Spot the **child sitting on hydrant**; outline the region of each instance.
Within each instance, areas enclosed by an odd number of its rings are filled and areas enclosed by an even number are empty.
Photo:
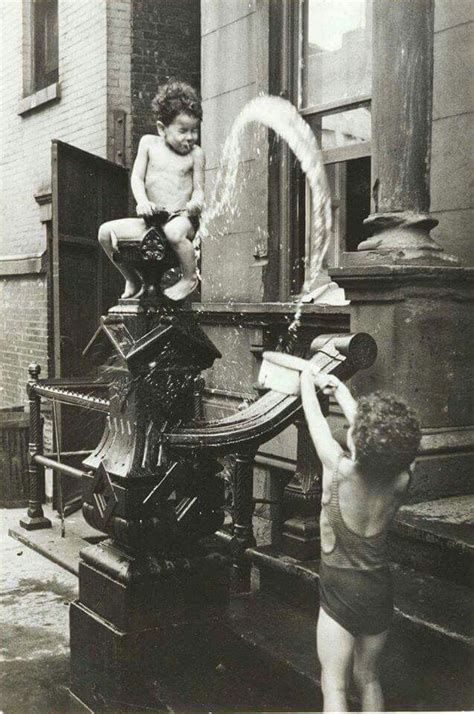
[[[378,670],[380,657],[386,640],[393,610],[393,586],[385,549],[385,540],[388,529],[406,495],[411,476],[410,465],[415,458],[421,438],[420,428],[414,413],[401,401],[392,396],[376,393],[355,401],[347,387],[335,376],[322,373],[309,363],[302,371],[300,383],[302,402],[310,433],[323,467],[322,483],[320,589],[320,609],[317,630],[317,649],[322,671],[321,678],[325,712],[348,711],[347,690],[352,675],[360,692],[362,711],[382,711],[384,705]],[[347,443],[349,454],[345,453],[333,436],[322,412],[315,391],[315,386],[326,395],[334,396],[348,421]]]
[[[194,250],[192,241],[199,225],[199,218],[204,204],[204,181],[205,159],[203,150],[197,145],[199,123],[203,117],[200,99],[192,87],[182,82],[170,81],[159,89],[152,103],[157,116],[157,135],[146,135],[141,138],[131,176],[131,188],[136,201],[137,218],[120,219],[104,223],[99,230],[99,240],[106,253],[112,260],[121,241],[142,241],[151,224],[160,226],[179,260],[182,275],[181,280],[163,292],[170,299],[176,301],[182,300],[195,289],[198,283]],[[114,262],[127,281],[122,298],[140,297],[143,290],[141,278],[133,268],[122,262]]]

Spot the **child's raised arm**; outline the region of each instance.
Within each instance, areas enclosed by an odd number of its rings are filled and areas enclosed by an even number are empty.
[[[156,208],[155,204],[148,199],[145,188],[145,179],[148,162],[148,149],[151,137],[149,136],[143,136],[139,143],[137,154],[132,170],[131,179],[131,186],[133,194],[137,204],[136,211],[138,216],[152,215]]]
[[[311,364],[301,372],[301,395],[303,408],[312,440],[318,455],[323,465],[327,468],[334,468],[342,452],[342,448],[333,437],[327,421],[322,413],[318,398],[315,391],[315,380],[319,375],[315,377]],[[332,375],[323,375],[327,377]]]
[[[350,391],[345,384],[338,379],[335,375],[330,375],[323,373],[317,373],[314,378],[315,385],[319,387],[325,394],[334,396],[342,410],[344,415],[350,426],[353,425],[357,409],[357,404]]]
[[[205,156],[201,147],[196,146],[193,151],[194,156],[193,171],[193,191],[191,197],[186,206],[187,211],[191,215],[197,215],[201,213],[204,203],[205,166]]]

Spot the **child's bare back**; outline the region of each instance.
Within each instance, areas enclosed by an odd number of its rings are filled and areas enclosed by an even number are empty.
[[[347,699],[348,675],[352,667],[355,683],[359,689],[363,711],[383,711],[383,697],[378,672],[378,663],[386,640],[393,609],[393,587],[385,545],[386,533],[406,493],[410,479],[409,466],[418,449],[421,433],[416,417],[405,404],[391,395],[373,394],[356,402],[345,385],[332,375],[313,372],[310,364],[301,377],[302,402],[310,433],[323,467],[323,488],[320,519],[321,555],[319,574],[320,608],[317,630],[317,648],[322,670],[321,677],[324,700],[324,711],[348,711]],[[322,412],[314,389],[315,385],[325,394],[334,396],[349,424],[346,454],[332,435],[329,425]]]

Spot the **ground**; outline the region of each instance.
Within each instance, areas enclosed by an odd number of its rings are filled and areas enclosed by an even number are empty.
[[[17,524],[25,509],[0,509],[0,564],[2,576],[2,588],[0,592],[1,663],[0,674],[0,710],[6,714],[59,714],[76,711],[66,690],[69,678],[69,603],[77,597],[77,578],[73,575],[8,536],[8,528]]]

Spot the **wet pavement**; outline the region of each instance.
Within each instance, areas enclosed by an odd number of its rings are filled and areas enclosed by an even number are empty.
[[[0,597],[1,660],[0,669],[0,710],[6,714],[56,714],[76,712],[78,707],[73,704],[66,689],[69,681],[69,603],[77,597],[77,578],[70,573],[8,536],[8,528],[17,524],[26,509],[0,509],[0,563],[2,578]]]

